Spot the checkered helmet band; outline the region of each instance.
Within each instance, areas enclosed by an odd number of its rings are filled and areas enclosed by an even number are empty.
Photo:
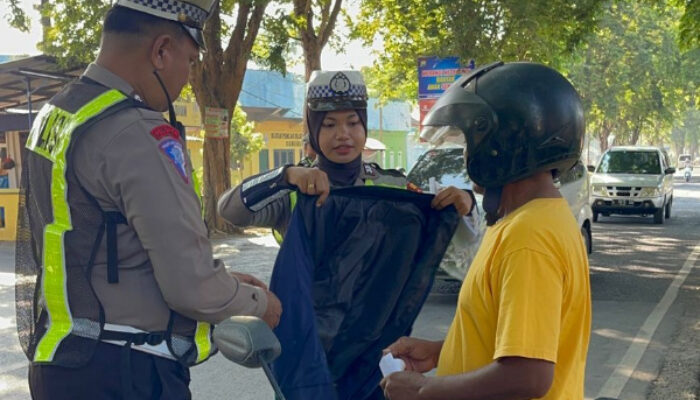
[[[181,0],[118,0],[116,5],[126,7],[168,20],[182,23],[193,28],[202,29],[216,1],[214,0],[192,1],[192,2]]]
[[[314,71],[308,84],[307,95],[307,101],[309,108],[313,111],[329,111],[347,109],[367,108],[367,92],[365,84],[360,71]]]

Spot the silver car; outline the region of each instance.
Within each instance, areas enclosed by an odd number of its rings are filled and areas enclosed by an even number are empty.
[[[665,218],[671,218],[671,211],[673,200],[673,175],[676,169],[671,166],[669,157],[665,150],[654,147],[630,146],[609,148],[603,155],[592,176],[592,198],[593,222],[597,222],[599,215],[608,216],[612,214],[652,216],[655,224],[663,224]]]
[[[441,187],[452,186],[462,189],[472,189],[472,184],[466,172],[463,148],[458,146],[448,146],[431,149],[422,154],[407,175],[408,181],[414,184],[426,192],[431,192],[430,185],[431,180],[435,180]],[[471,262],[477,251],[486,228],[485,218],[481,206],[481,196],[477,194],[477,208],[471,220],[472,231],[467,231],[464,224],[460,224],[455,236],[449,246],[440,266],[442,271],[454,279],[462,280],[465,276]],[[579,163],[570,170],[562,174],[557,184],[562,195],[567,201],[573,214],[577,218],[588,252],[592,252],[592,243],[591,226],[592,212],[590,206],[588,174],[586,168]]]

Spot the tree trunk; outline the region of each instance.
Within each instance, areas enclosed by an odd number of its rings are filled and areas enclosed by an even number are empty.
[[[305,65],[305,81],[308,82],[313,71],[322,69],[321,60],[322,48],[317,45],[319,44],[315,41],[302,41],[303,51],[304,49]]]
[[[608,140],[610,136],[612,129],[612,128],[609,124],[605,123],[603,123],[599,132],[598,136],[600,147],[600,151],[603,152],[607,150],[608,148]]]
[[[220,195],[230,188],[231,175],[229,165],[230,167],[230,139],[213,139],[205,137],[203,148],[203,182],[204,184],[202,193],[204,208],[204,216],[205,222],[210,232],[217,231],[230,233],[235,231],[231,225],[217,215],[217,202]]]
[[[309,40],[307,37],[307,40],[301,40],[305,58],[305,82],[308,82],[313,71],[322,69],[321,64],[321,57],[322,49],[318,47],[318,44],[316,40]],[[307,115],[307,102],[304,102],[302,122],[304,136],[309,134],[306,115]]]
[[[48,34],[51,27],[51,20],[49,16],[45,15],[46,10],[47,5],[48,7],[49,1],[47,0],[41,0],[39,10],[42,15],[41,19],[42,31],[42,43],[48,43]]]
[[[298,17],[303,16],[305,20],[305,24],[298,26],[305,62],[305,82],[308,82],[313,71],[322,69],[321,60],[321,56],[323,49],[327,43],[334,29],[336,20],[342,5],[342,0],[329,0],[321,3],[320,25],[317,31],[314,25],[314,11],[313,4],[315,0],[294,0],[294,14]],[[306,118],[307,110],[305,103],[303,112],[302,123],[305,135],[309,134]]]
[[[643,119],[640,117],[636,122],[633,130],[630,142],[631,145],[637,145],[643,125]]]
[[[212,138],[205,135],[203,149],[203,207],[204,219],[210,234],[214,232],[232,233],[241,231],[224,220],[217,214],[217,202],[219,197],[230,188],[231,172],[230,128],[231,118],[239,97],[252,47],[258,32],[268,1],[239,1],[236,22],[226,49],[221,45],[222,25],[218,1],[203,31],[208,50],[201,61],[196,61],[190,76],[190,82],[194,92],[204,121],[207,107],[226,109],[228,114],[227,135],[223,138]]]

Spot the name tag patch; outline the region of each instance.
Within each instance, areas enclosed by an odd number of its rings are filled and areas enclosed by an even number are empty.
[[[182,145],[178,140],[168,138],[160,143],[159,146],[160,150],[168,157],[185,183],[189,183],[189,178],[187,172],[185,156]]]

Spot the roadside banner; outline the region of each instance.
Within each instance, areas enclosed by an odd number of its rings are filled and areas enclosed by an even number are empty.
[[[418,57],[418,76],[419,84],[418,92],[421,129],[423,119],[435,102],[453,82],[463,75],[468,73],[475,68],[475,64],[474,60],[470,60],[467,65],[462,65],[459,58],[455,56],[445,57],[440,57],[430,56],[430,57]]]

